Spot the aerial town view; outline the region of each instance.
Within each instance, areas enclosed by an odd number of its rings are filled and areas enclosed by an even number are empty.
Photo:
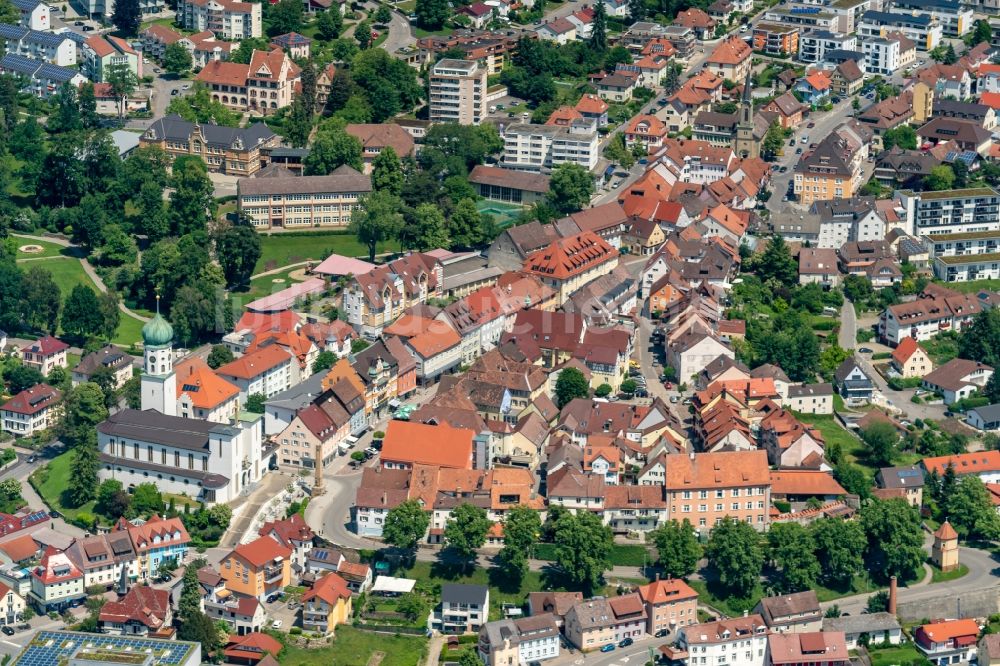
[[[0,666],[1000,666],[1000,0],[0,0]]]

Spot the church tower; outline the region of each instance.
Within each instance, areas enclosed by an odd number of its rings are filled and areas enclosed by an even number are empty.
[[[760,148],[759,143],[754,136],[754,116],[752,96],[752,66],[747,72],[742,97],[737,114],[736,137],[734,150],[738,158],[752,157],[756,158],[760,156]]]
[[[157,311],[155,316],[143,326],[142,331],[144,346],[144,366],[140,381],[141,387],[141,410],[153,409],[165,415],[176,416],[177,395],[176,390],[176,378],[173,367],[173,357],[172,346],[173,328],[159,313],[159,296],[157,296]]]

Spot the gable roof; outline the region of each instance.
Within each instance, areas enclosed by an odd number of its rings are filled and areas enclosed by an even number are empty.
[[[248,543],[241,544],[231,551],[228,557],[235,554],[249,563],[253,566],[258,568],[280,558],[286,560],[291,557],[292,551],[268,536],[262,536]]]

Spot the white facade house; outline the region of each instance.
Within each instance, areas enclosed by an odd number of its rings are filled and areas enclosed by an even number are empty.
[[[62,392],[46,384],[38,384],[23,391],[0,406],[0,429],[10,434],[21,437],[30,436],[55,426],[63,412],[62,401]]]
[[[823,30],[810,30],[801,34],[799,40],[799,59],[805,62],[824,62],[828,51],[840,50],[857,51],[857,39],[855,35]]]
[[[8,53],[43,61],[59,66],[68,67],[77,64],[77,47],[75,42],[66,35],[47,32],[18,25],[13,25],[0,23],[0,39],[4,40]]]
[[[21,25],[32,30],[43,31],[48,31],[51,27],[51,8],[46,4],[38,0],[11,0],[14,7],[18,9],[21,15],[20,24]]]
[[[560,653],[560,634],[553,615],[548,613],[517,619],[505,619],[487,623],[480,630],[478,645],[480,657],[487,666],[506,666],[510,664],[525,664],[557,658]]]
[[[938,367],[923,377],[922,384],[924,388],[941,394],[947,406],[969,397],[984,388],[995,370],[989,366],[977,361],[956,358]]]
[[[969,410],[966,414],[966,424],[980,431],[988,431],[993,432],[1000,431],[1000,404],[992,404],[974,408]]]
[[[877,11],[866,11],[862,16],[857,28],[857,36],[863,42],[866,38],[877,37],[885,37],[888,32],[899,32],[915,43],[919,51],[930,51],[937,47],[941,42],[943,35],[942,25],[927,13],[896,13]]]
[[[560,164],[567,163],[579,164],[589,171],[595,168],[600,157],[598,135],[590,123],[577,124],[566,126],[527,124],[520,123],[508,126],[503,133],[504,145],[503,166],[511,169],[535,171],[547,171]]]
[[[239,388],[241,402],[245,402],[249,395],[261,394],[268,398],[288,389],[300,382],[300,369],[297,361],[292,354],[277,345],[268,345],[218,368],[216,372],[222,378]]]
[[[186,29],[196,32],[210,30],[223,39],[235,41],[251,38],[258,38],[262,36],[262,9],[260,3],[231,0],[178,0],[176,21]]]
[[[978,255],[942,257],[936,258],[933,263],[935,277],[948,282],[960,282],[1000,278],[1000,252],[986,255]]]
[[[101,465],[98,476],[102,480],[116,478],[127,488],[144,483],[155,483],[162,492],[188,496],[209,504],[230,502],[245,489],[257,483],[266,471],[262,458],[262,420],[259,416],[229,425],[165,415],[152,410],[143,411],[127,409],[115,413],[96,427]]]
[[[688,651],[688,664],[702,666],[764,666],[768,631],[763,618],[759,615],[749,615],[744,617],[688,626],[681,628],[677,646]]]
[[[900,41],[879,37],[871,37],[862,41],[862,46],[865,57],[865,68],[869,73],[890,76],[901,67]]]
[[[732,348],[724,344],[712,335],[704,334],[700,335],[685,335],[674,344],[668,346],[667,353],[669,364],[676,369],[679,381],[686,382],[692,376],[698,373],[707,365],[720,356],[725,356],[731,359],[736,358]]]
[[[949,190],[933,192],[922,192],[904,191],[900,192],[900,201],[905,212],[905,225],[907,234],[921,236],[977,232],[994,232],[1000,230],[1000,193],[989,187]]]

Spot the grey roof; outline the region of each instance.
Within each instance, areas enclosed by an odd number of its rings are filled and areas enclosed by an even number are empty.
[[[441,588],[441,598],[443,602],[459,604],[474,604],[485,605],[488,594],[488,588],[483,585],[473,585],[450,583],[444,583]]]
[[[281,407],[296,410],[306,407],[323,393],[322,382],[326,375],[326,372],[318,372],[299,384],[276,394],[265,401],[265,407]]]
[[[22,26],[2,23],[0,23],[0,38],[11,40],[32,42],[49,46],[56,47],[69,38],[67,34],[61,34],[31,30]]]
[[[973,408],[969,411],[975,411],[984,422],[991,422],[1000,421],[1000,403],[988,405]]]
[[[882,488],[896,489],[899,488],[918,488],[924,486],[924,472],[919,466],[913,465],[914,466],[888,467],[879,469],[877,476],[877,480]]]
[[[208,145],[230,148],[238,141],[248,148],[271,139],[277,135],[262,122],[252,124],[246,128],[232,128],[208,123],[199,125]],[[175,113],[155,121],[148,129],[144,137],[153,140],[159,140],[188,141],[195,127],[195,123],[188,122]]]
[[[838,383],[843,383],[846,378],[850,375],[854,368],[856,368],[867,377],[867,374],[854,357],[852,356],[843,361],[841,365],[837,369],[834,376]]]
[[[848,199],[821,200],[814,202],[810,211],[820,216],[821,222],[829,222],[837,220],[857,220],[875,210],[875,197],[853,197]]]
[[[848,634],[899,629],[900,625],[894,616],[886,612],[873,613],[853,616],[844,616],[836,618],[824,618],[822,628],[823,632],[839,631]]]
[[[829,383],[819,383],[817,384],[809,384],[789,386],[788,391],[789,398],[815,396],[833,396],[833,386]]]
[[[801,592],[771,597],[762,598],[759,603],[761,613],[769,627],[794,624],[811,621],[819,617],[821,611],[816,591],[807,590]]]
[[[237,183],[238,196],[248,195],[346,193],[370,192],[372,188],[370,177],[359,172],[347,165],[342,165],[328,175],[320,176],[300,176],[261,178],[241,178]]]
[[[932,19],[930,15],[926,14],[913,15],[905,14],[894,14],[894,13],[869,10],[862,15],[862,21],[868,21],[882,24],[897,25],[902,25],[906,24],[924,26],[930,25]]]
[[[152,442],[185,449],[204,450],[208,448],[210,434],[221,434],[227,436],[235,436],[239,431],[232,427],[211,422],[165,415],[153,410],[144,410],[125,409],[112,415],[96,427],[98,431],[107,435],[126,438],[142,442]]]
[[[140,135],[134,132],[122,130],[115,130],[109,135],[119,152],[120,156],[124,155],[139,146],[140,139]]]

